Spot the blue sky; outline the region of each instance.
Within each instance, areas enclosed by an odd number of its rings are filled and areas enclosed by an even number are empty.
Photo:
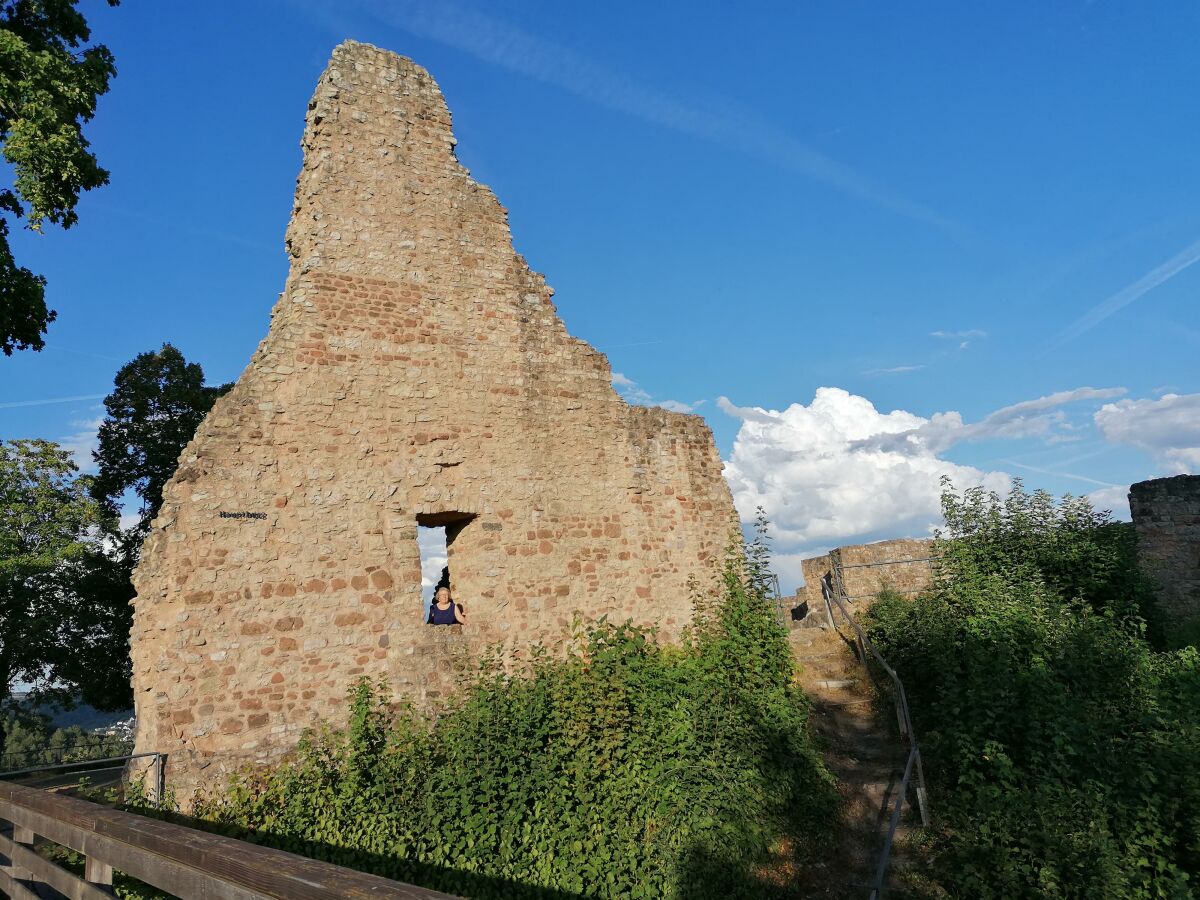
[[[742,509],[763,501],[777,524],[783,572],[803,553],[842,542],[922,532],[932,520],[939,473],[1000,486],[1008,474],[1055,492],[1091,492],[1119,509],[1125,485],[1151,476],[1200,469],[1200,131],[1195,113],[1200,9],[1194,3],[812,4],[612,3],[464,3],[286,0],[108,6],[84,0],[97,37],[115,52],[119,74],[87,132],[113,183],[83,198],[77,228],[13,238],[19,261],[49,278],[48,298],[59,313],[44,351],[0,359],[0,437],[48,436],[85,449],[117,366],[170,340],[217,382],[236,378],[262,336],[287,271],[283,246],[307,101],[335,43],[350,36],[413,57],[437,78],[454,114],[460,159],[510,209],[515,245],[552,285],[567,328],[607,353],[629,399],[690,407],[710,421]]]

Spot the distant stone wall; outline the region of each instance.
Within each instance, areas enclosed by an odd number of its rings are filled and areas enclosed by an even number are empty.
[[[1141,482],[1131,486],[1129,497],[1132,517],[1138,538],[1138,552],[1141,569],[1157,583],[1159,603],[1164,613],[1175,621],[1200,620],[1200,475],[1180,475]]]
[[[736,514],[711,433],[701,417],[627,405],[612,389],[610,365],[604,355],[568,333],[551,300],[552,291],[513,249],[505,209],[456,160],[449,110],[432,77],[407,59],[352,41],[337,47],[309,105],[303,162],[286,239],[292,267],[265,338],[234,388],[217,403],[185,450],[140,558],[132,638],[138,751],[168,752],[169,782],[183,797],[238,765],[274,761],[317,721],[344,722],[346,690],[360,677],[382,678],[419,704],[436,704],[453,691],[484,649],[499,646],[511,659],[535,641],[553,642],[569,629],[576,613],[656,625],[669,640],[692,618],[692,585],[717,588],[720,562]],[[470,616],[468,626],[427,627],[417,539],[418,525],[445,526],[454,591]]]
[[[799,618],[803,625],[820,625],[826,621],[821,582],[836,566],[840,566],[842,582],[846,596],[853,602],[872,598],[886,588],[908,596],[918,593],[930,584],[932,569],[933,541],[928,539],[895,539],[868,544],[840,547],[823,556],[806,559],[801,562],[805,585],[797,590],[795,606],[808,612]]]

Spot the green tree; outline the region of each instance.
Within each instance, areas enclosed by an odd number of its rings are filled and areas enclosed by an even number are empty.
[[[8,356],[16,349],[42,349],[45,330],[56,315],[45,303],[45,278],[17,264],[8,242],[10,219],[25,219],[29,228],[39,232],[46,221],[68,228],[78,220],[75,208],[81,193],[108,183],[108,172],[101,168],[82,133],[82,126],[94,116],[97,98],[107,92],[115,68],[112,53],[102,44],[81,49],[91,38],[88,22],[76,8],[78,0],[8,0],[0,6],[0,146],[13,175],[11,186],[0,189],[0,348]]]
[[[871,636],[901,675],[921,741],[938,831],[929,836],[937,879],[951,896],[1001,899],[1095,897],[1171,898],[1192,896],[1200,868],[1200,658],[1194,647],[1171,653],[1154,651],[1138,611],[1148,605],[1147,585],[1136,569],[1129,526],[1112,522],[1083,499],[1028,492],[1018,483],[1006,498],[974,488],[957,495],[947,483],[942,505],[948,528],[937,540],[938,572],[932,588],[912,601],[885,595],[871,608]]]
[[[180,351],[167,342],[160,350],[141,354],[118,370],[112,391],[104,401],[107,415],[100,428],[98,450],[93,455],[100,470],[92,483],[93,496],[115,515],[123,493],[132,489],[141,501],[139,520],[124,538],[132,559],[161,505],[163,488],[175,471],[179,456],[216,400],[233,385],[205,386],[202,366],[187,362]]]
[[[89,494],[88,478],[75,477],[76,468],[68,452],[45,440],[19,440],[0,444],[0,714],[11,705],[11,690],[18,680],[33,684],[42,692],[63,693],[91,679],[87,670],[97,663],[97,647],[112,651],[112,635],[99,634],[93,600],[79,593],[88,573],[103,564],[104,548],[101,536],[106,517],[102,508]],[[127,629],[120,640],[119,658],[128,658],[124,646]],[[77,680],[72,684],[63,677],[69,670]]]

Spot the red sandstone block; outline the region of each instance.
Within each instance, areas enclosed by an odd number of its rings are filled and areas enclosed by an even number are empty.
[[[381,589],[391,588],[393,582],[391,577],[386,571],[378,570],[371,573],[370,578],[372,583],[376,588]]]
[[[269,630],[269,626],[263,623],[253,622],[242,624],[240,631],[242,635],[260,635],[265,633]]]
[[[252,729],[264,726],[269,722],[269,715],[266,713],[257,713],[249,716],[248,719],[248,726]]]
[[[346,627],[360,624],[366,620],[366,616],[359,612],[349,612],[337,615],[334,620],[334,624],[339,627]]]

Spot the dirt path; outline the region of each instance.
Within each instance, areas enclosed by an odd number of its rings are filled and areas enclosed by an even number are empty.
[[[858,661],[851,646],[833,631],[816,628],[794,629],[789,637],[799,668],[799,681],[814,703],[813,725],[824,742],[826,764],[838,779],[843,805],[836,836],[836,850],[828,865],[829,876],[824,887],[826,897],[865,900],[869,895],[901,778],[907,751],[905,744],[875,715],[874,691],[865,668]],[[905,863],[902,850],[893,847],[891,871]],[[896,838],[903,837],[904,823]]]

